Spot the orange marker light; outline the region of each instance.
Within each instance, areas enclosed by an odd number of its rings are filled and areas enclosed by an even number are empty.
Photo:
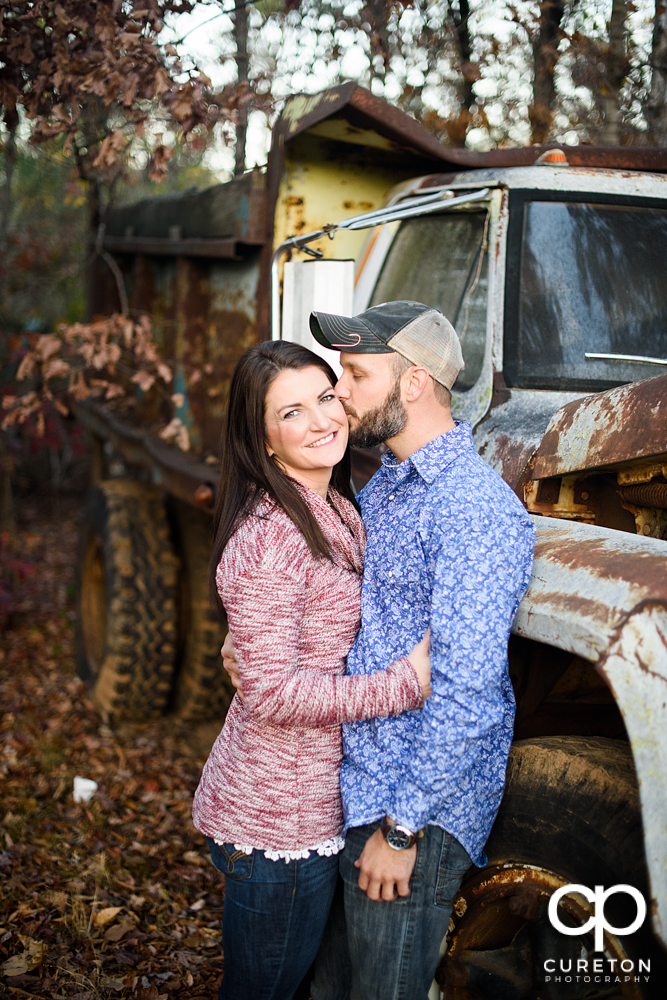
[[[561,149],[551,149],[546,151],[537,158],[534,165],[568,166],[569,164],[565,154]]]

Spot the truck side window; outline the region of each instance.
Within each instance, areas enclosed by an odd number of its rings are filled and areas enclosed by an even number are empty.
[[[437,308],[451,321],[460,337],[466,366],[455,383],[454,390],[465,391],[474,385],[481,374],[486,340],[487,299],[488,283],[487,212],[452,212],[408,220],[402,224],[391,246],[369,305],[400,299],[412,299]]]

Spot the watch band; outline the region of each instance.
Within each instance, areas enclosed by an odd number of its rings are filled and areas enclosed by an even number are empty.
[[[382,819],[380,828],[384,838],[389,846],[395,850],[403,850],[408,849],[413,846],[418,838],[419,834],[397,824],[389,817],[385,815]]]

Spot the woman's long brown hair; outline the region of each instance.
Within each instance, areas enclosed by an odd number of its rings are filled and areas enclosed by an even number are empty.
[[[293,482],[269,456],[266,449],[265,402],[269,387],[281,372],[315,366],[322,370],[334,387],[337,379],[331,367],[320,357],[302,346],[284,341],[273,341],[259,344],[246,351],[240,359],[232,377],[226,423],[221,440],[221,474],[213,520],[214,541],[209,573],[210,595],[220,612],[224,612],[216,587],[216,572],[223,550],[242,518],[250,516],[261,499],[267,495],[286,513],[302,533],[312,554],[331,559],[330,547],[315,518]],[[349,443],[344,456],[332,470],[331,485],[357,507],[350,481],[351,464]]]

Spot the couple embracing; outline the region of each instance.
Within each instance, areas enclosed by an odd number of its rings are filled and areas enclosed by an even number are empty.
[[[426,1000],[457,891],[469,866],[485,864],[484,846],[501,801],[514,717],[514,700],[507,667],[507,644],[512,622],[530,575],[535,529],[516,496],[474,451],[469,424],[452,420],[449,391],[464,363],[458,338],[444,315],[420,303],[404,301],[376,306],[353,318],[313,312],[310,329],[321,344],[340,353],[341,379],[319,356],[288,342],[263,343],[245,352],[233,376],[223,451],[212,572],[214,592],[227,615],[233,651],[226,661],[239,691],[202,773],[193,808],[194,824],[207,838],[213,861],[226,877],[223,925],[224,973],[219,1000],[285,1000],[309,995],[315,1000]],[[350,484],[350,444],[367,447],[386,442],[381,468],[355,500]]]

